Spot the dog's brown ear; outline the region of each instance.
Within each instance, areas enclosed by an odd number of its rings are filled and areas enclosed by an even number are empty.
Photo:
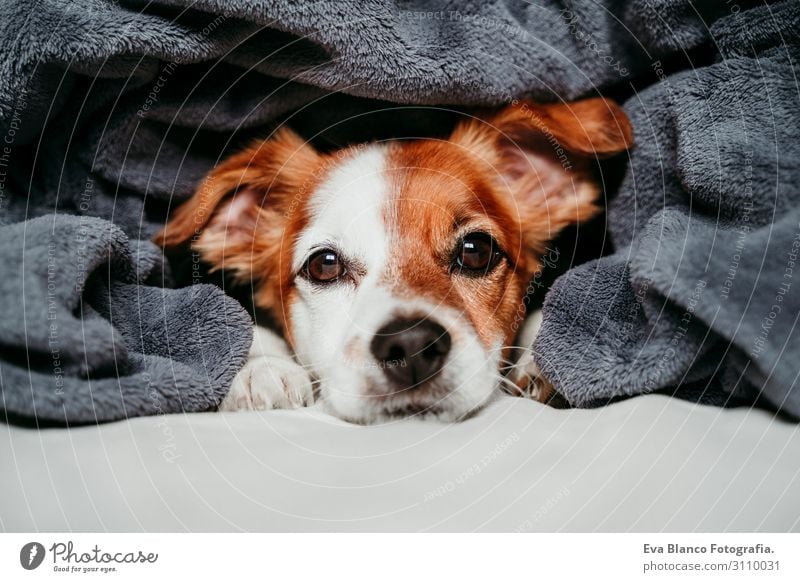
[[[206,177],[192,197],[178,208],[164,228],[155,238],[155,242],[165,248],[177,247],[187,243],[215,270],[223,269],[236,281],[242,282],[279,276],[274,262],[280,248],[287,225],[292,218],[292,209],[298,210],[310,190],[320,159],[319,154],[291,130],[283,128],[267,141],[260,141],[225,160]]]
[[[630,148],[633,143],[633,134],[631,125],[624,111],[613,101],[602,98],[591,98],[569,103],[536,104],[527,100],[507,107],[488,121],[510,139],[525,144],[529,138],[542,133],[554,149],[562,149],[581,156],[604,157],[622,152]]]
[[[451,137],[452,141],[490,165],[499,189],[510,193],[517,205],[524,229],[530,238],[527,245],[537,252],[565,227],[592,217],[598,212],[597,201],[599,188],[592,170],[592,159],[607,157],[624,151],[633,145],[633,135],[631,125],[624,111],[614,102],[601,98],[593,98],[571,103],[538,104],[527,101],[516,103],[483,120],[474,119],[458,126]]]

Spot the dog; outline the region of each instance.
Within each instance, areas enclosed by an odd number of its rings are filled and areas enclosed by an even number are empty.
[[[522,345],[530,346],[539,320],[534,317],[520,325],[520,311],[529,283],[539,271],[545,246],[565,227],[588,220],[600,211],[600,185],[594,173],[595,160],[623,152],[632,146],[632,128],[623,110],[609,99],[592,98],[569,103],[540,104],[519,100],[491,114],[463,119],[445,139],[409,139],[367,143],[323,154],[286,126],[217,165],[190,199],[177,209],[155,241],[167,249],[188,245],[213,269],[221,270],[235,284],[252,286],[254,303],[274,316],[276,331],[257,327],[249,360],[234,381],[219,410],[239,410],[302,407],[318,400],[334,415],[354,423],[371,423],[411,415],[426,415],[449,421],[468,418],[510,385],[542,402],[551,397],[553,388],[540,376],[530,352],[514,365],[511,375],[503,374],[518,336]]]

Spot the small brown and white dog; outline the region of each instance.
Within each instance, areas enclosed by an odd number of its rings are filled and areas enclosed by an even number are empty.
[[[517,335],[529,346],[537,321],[527,322],[518,335],[520,306],[547,244],[561,229],[596,215],[600,188],[593,171],[593,159],[625,151],[632,143],[632,131],[625,113],[612,101],[594,98],[571,103],[543,104],[517,102],[492,115],[461,122],[447,139],[398,140],[354,146],[323,155],[287,127],[229,158],[213,170],[193,197],[178,209],[156,241],[167,248],[190,244],[203,260],[241,284],[253,284],[254,304],[269,311],[278,323],[279,333],[257,327],[249,361],[236,378],[220,409],[231,410],[301,407],[320,399],[331,413],[352,422],[367,423],[410,414],[427,414],[451,421],[467,417],[500,393],[500,386],[513,382],[524,389],[538,374],[531,356],[516,364],[513,378],[503,378],[502,369]],[[533,397],[548,399],[548,389],[539,389]]]

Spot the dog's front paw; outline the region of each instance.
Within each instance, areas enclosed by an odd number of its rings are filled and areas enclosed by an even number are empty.
[[[548,402],[553,395],[555,391],[553,387],[542,375],[535,361],[531,350],[526,350],[514,367],[513,373],[510,378],[517,389],[514,395],[532,399],[541,402]]]
[[[289,358],[276,356],[262,356],[250,360],[235,378],[229,392],[219,407],[220,411],[291,409],[307,406],[312,403],[314,398],[311,380],[306,370]]]

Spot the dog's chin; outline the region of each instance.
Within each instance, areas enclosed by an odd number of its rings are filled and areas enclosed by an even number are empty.
[[[422,389],[418,389],[381,396],[354,394],[332,394],[323,388],[321,401],[325,410],[331,414],[350,423],[366,425],[386,423],[406,419],[416,419],[433,420],[447,423],[458,422],[469,419],[475,415],[500,394],[499,389],[495,386],[481,395],[473,395],[468,401],[456,391],[449,391],[444,387],[432,391],[432,395],[420,396]]]
[[[360,411],[339,411],[327,402],[326,410],[333,415],[349,423],[363,425],[382,424],[411,419],[430,420],[446,423],[460,422],[476,415],[485,405],[466,410],[459,410],[435,406],[423,407],[416,405],[397,405],[389,407],[380,407],[372,405],[364,406]]]

